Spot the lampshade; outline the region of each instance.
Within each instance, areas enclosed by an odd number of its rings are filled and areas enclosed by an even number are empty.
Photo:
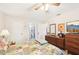
[[[10,32],[9,34],[8,30],[2,30],[0,34],[0,36],[4,36],[5,37],[9,36]]]

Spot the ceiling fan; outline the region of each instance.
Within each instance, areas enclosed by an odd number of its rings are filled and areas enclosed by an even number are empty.
[[[32,6],[32,10],[38,11],[37,10],[41,9],[45,11],[48,11],[50,5],[51,6],[56,6],[56,7],[60,6],[60,3],[43,3],[39,4],[35,4]]]

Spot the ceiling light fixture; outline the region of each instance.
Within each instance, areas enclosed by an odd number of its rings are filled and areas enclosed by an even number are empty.
[[[33,10],[39,10],[48,11],[50,5],[51,6],[56,6],[56,7],[60,6],[60,3],[43,3],[41,4],[35,4],[37,5],[33,6]]]

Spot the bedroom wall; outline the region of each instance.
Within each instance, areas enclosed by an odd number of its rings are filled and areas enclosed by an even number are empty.
[[[69,11],[60,15],[61,16],[57,16],[54,18],[50,19],[49,23],[52,24],[52,23],[56,23],[56,36],[59,32],[58,31],[58,24],[63,23],[65,23],[65,34],[66,32],[66,22],[69,22],[79,20],[79,13],[78,9],[73,10],[75,11],[71,10],[73,11]]]
[[[36,36],[37,36],[36,40],[42,43],[45,43],[46,42],[45,38],[47,25],[49,24],[45,23],[42,23],[44,24],[37,24],[38,26],[37,25],[38,30],[37,28],[38,31],[36,32],[38,32]]]
[[[28,30],[27,32],[28,28],[27,30],[28,26],[27,27],[28,24],[24,22],[27,22],[23,20],[25,19],[21,19],[16,17],[6,16],[6,21],[5,19],[6,24],[5,22],[5,28],[8,29],[9,33],[10,32],[9,40],[11,41],[12,40],[18,42],[18,43],[28,39]]]
[[[23,17],[14,17],[14,16],[7,15],[2,13],[0,13],[0,32],[2,29],[8,29],[10,33],[9,40],[13,40],[18,42],[21,42],[29,39],[29,32],[28,31],[29,31],[29,28],[28,28],[29,23],[32,23],[33,22],[34,24],[38,24],[37,28],[38,27],[38,31],[39,33],[37,34],[38,35],[36,39],[38,40],[41,41],[41,42],[44,41],[45,42],[45,40],[42,39],[45,39],[44,35],[46,34],[45,30],[46,30],[46,26],[47,26],[47,24],[53,24],[53,23],[56,23],[56,34],[58,34],[58,25],[59,23],[65,23],[70,21],[78,20],[79,18],[78,16],[79,15],[78,11],[77,12],[70,12],[70,13],[69,12],[64,15],[64,16],[61,15],[61,16],[57,16],[49,20],[46,20],[45,22],[44,21],[43,22],[41,21],[40,22],[39,21],[38,22],[37,21],[35,22],[34,19],[32,20],[32,18],[29,19],[29,18],[23,18]],[[66,26],[65,26],[65,30],[66,30]],[[66,18],[65,16],[67,16]],[[69,14],[68,13],[69,13]],[[29,20],[29,21],[28,21]],[[32,21],[31,20],[32,20]],[[65,32],[66,32],[66,31]]]
[[[5,17],[4,19],[5,15],[4,14],[0,12],[0,32],[4,27],[4,21]]]
[[[36,25],[38,29],[36,29],[37,31],[36,30],[37,35],[36,33],[36,40],[40,41],[41,42],[45,42],[45,37],[46,31],[45,33],[46,27],[46,23],[38,22],[34,22],[26,20],[29,18],[26,19],[24,18],[9,16],[7,15],[6,14],[4,27],[6,30],[7,28],[10,33],[10,35],[8,39],[9,41],[13,41],[11,40],[18,42],[16,43],[21,43],[27,41],[25,40],[29,40],[29,24],[31,23],[36,24]],[[38,32],[39,33],[37,33],[37,32]]]

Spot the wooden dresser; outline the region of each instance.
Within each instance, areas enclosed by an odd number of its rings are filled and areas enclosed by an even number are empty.
[[[78,54],[79,56],[79,34],[66,34],[65,37],[65,49],[67,49],[69,53],[76,54]]]
[[[68,51],[68,53],[76,55],[79,55],[79,34],[65,34],[65,38],[59,38],[55,36],[47,35],[46,34],[45,38],[49,43],[54,45],[60,48],[64,49]]]
[[[65,47],[65,39],[63,38],[59,38],[55,36],[47,35],[45,36],[45,40],[49,41],[47,42],[54,45],[60,48],[64,49]]]

